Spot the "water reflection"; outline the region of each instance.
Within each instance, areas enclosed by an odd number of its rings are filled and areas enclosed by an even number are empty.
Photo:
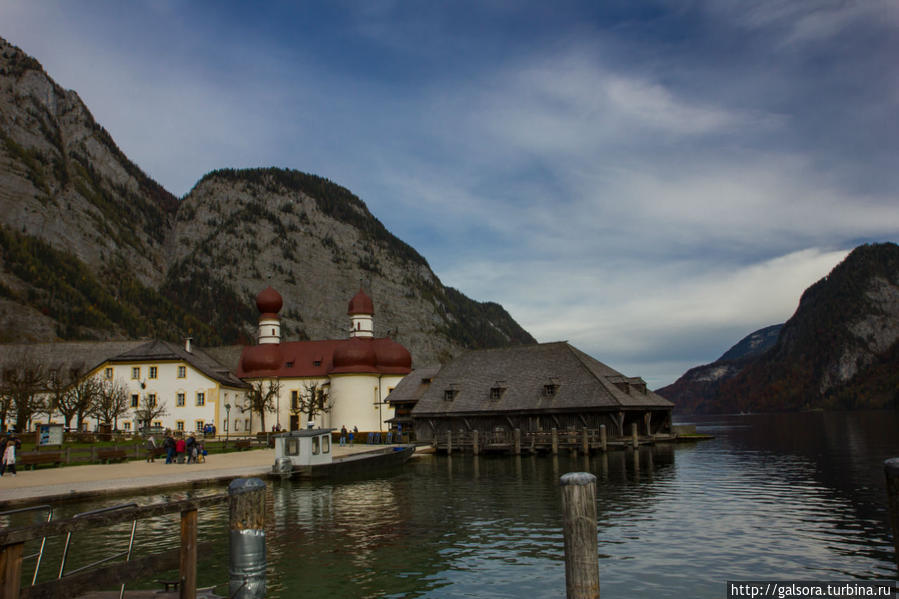
[[[842,420],[816,414],[706,419],[699,429],[714,432],[716,440],[693,445],[642,447],[589,456],[427,456],[414,459],[399,474],[371,480],[275,483],[268,487],[269,597],[294,597],[301,593],[356,597],[559,597],[564,596],[559,477],[568,471],[588,471],[596,475],[602,597],[721,597],[727,579],[887,579],[896,573],[887,534],[881,463],[889,455],[899,455],[899,417],[881,413],[869,419],[856,415]],[[227,580],[227,510],[225,506],[200,512],[200,539],[218,543],[200,564],[201,585]],[[150,522],[137,533],[144,548],[177,546],[177,516]],[[108,552],[128,541],[117,529],[102,538],[77,538],[79,559]],[[184,495],[141,498],[142,503],[179,498]],[[71,512],[98,507],[70,506]]]

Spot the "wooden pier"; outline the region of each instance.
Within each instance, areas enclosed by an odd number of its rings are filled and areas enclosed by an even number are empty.
[[[613,449],[635,448],[644,445],[652,445],[662,442],[672,442],[677,440],[677,435],[668,434],[638,435],[635,424],[628,436],[608,439],[605,426],[595,429],[585,428],[561,431],[554,428],[549,431],[523,432],[519,429],[497,431],[486,433],[478,430],[464,431],[446,431],[444,435],[439,435],[432,445],[438,452],[450,454],[459,452],[477,455],[488,453],[502,453],[512,455],[543,453],[555,455],[562,453],[586,455],[604,452]]]

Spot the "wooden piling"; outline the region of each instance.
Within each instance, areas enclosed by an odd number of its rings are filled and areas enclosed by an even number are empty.
[[[519,456],[521,455],[521,430],[516,427],[513,432],[514,455]]]
[[[476,429],[472,431],[472,451],[475,456],[479,455],[479,431]]]
[[[889,518],[892,531],[894,550],[894,557],[897,567],[897,571],[899,571],[899,458],[891,458],[884,461],[884,468],[886,480],[886,486],[888,498]]]
[[[601,424],[599,428],[600,443],[600,447],[602,452],[607,452],[607,433],[605,424]]]
[[[639,443],[638,428],[637,423],[632,423],[631,425],[632,445],[635,450],[639,447]]]
[[[552,455],[558,455],[558,432],[556,428],[551,428],[551,449]]]
[[[561,477],[566,584],[566,599],[598,599],[600,595],[598,557],[596,502],[596,477],[592,474],[584,472],[566,473]]]
[[[588,430],[585,426],[582,430],[582,451],[586,457],[588,456],[590,451],[589,434]]]
[[[18,597],[21,583],[21,573],[23,558],[24,546],[23,542],[0,546],[0,596],[5,597]]]
[[[197,533],[198,513],[197,509],[190,509],[181,512],[181,537],[180,560],[180,599],[196,599],[197,569]]]
[[[447,455],[451,455],[452,451],[452,432],[451,430],[447,430],[447,435],[446,433],[447,441]]]

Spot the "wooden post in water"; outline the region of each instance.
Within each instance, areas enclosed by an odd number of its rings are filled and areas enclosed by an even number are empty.
[[[889,520],[891,525],[894,545],[894,556],[897,566],[897,571],[899,571],[899,458],[892,458],[885,460],[884,465],[886,480],[886,486],[888,498]]]
[[[587,428],[588,427],[584,427],[582,431],[582,450],[585,456],[589,456],[590,451],[589,436],[589,432]]]
[[[476,429],[472,431],[472,451],[475,456],[479,455],[479,431]]]
[[[639,449],[639,443],[638,428],[637,423],[631,423],[632,444],[634,449]]]
[[[21,581],[21,573],[24,551],[24,542],[7,545],[0,547],[0,597],[19,597]]]
[[[513,432],[514,455],[519,456],[521,455],[521,430],[517,427]]]
[[[266,582],[265,573],[267,564],[264,526],[265,504],[265,484],[258,478],[234,479],[230,484],[228,490],[230,497],[230,570],[229,597],[236,599],[262,599],[266,593]]]
[[[551,451],[552,455],[558,455],[558,432],[556,428],[551,428]]]
[[[447,455],[451,455],[452,451],[452,432],[451,430],[447,430],[447,435],[446,433],[447,441]]]
[[[565,565],[566,579],[566,599],[598,599],[600,595],[598,556],[596,501],[596,478],[593,474],[582,472],[567,473],[561,477]]]
[[[599,428],[600,443],[600,447],[602,452],[607,452],[607,433],[605,424],[601,424]]]
[[[180,599],[196,599],[197,571],[197,509],[191,509],[181,512],[181,537],[180,560]]]

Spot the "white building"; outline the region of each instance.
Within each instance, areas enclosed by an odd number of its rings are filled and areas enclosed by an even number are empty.
[[[388,427],[386,423],[393,415],[393,410],[384,400],[403,377],[411,371],[411,356],[406,348],[389,338],[374,338],[374,310],[371,298],[361,290],[350,300],[347,313],[350,318],[350,338],[335,340],[281,342],[279,313],[283,304],[282,296],[270,286],[257,296],[256,303],[260,313],[257,345],[244,348],[236,375],[246,381],[278,384],[280,391],[275,402],[275,413],[266,416],[266,423],[289,430],[297,430],[305,426],[308,418],[301,405],[313,394],[320,395],[321,402],[329,411],[319,412],[313,417],[316,426],[338,428],[344,426],[362,431],[385,431]]]

